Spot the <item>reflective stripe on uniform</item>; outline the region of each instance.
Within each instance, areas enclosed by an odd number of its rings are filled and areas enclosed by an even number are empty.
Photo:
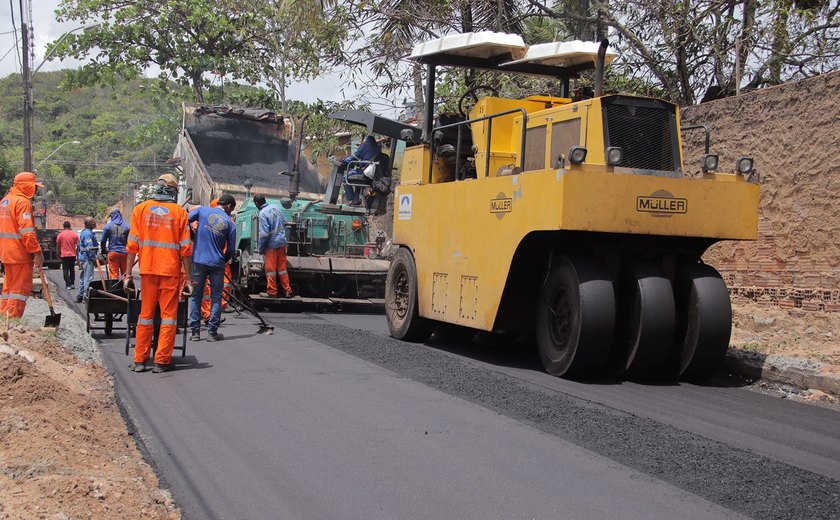
[[[266,275],[269,276],[276,276],[277,274],[277,272],[272,272],[266,271]]]
[[[287,274],[287,271],[285,270],[281,271],[278,271],[277,274],[281,276]]]
[[[161,321],[161,325],[177,325],[177,319],[162,319]]]
[[[181,247],[177,244],[165,242],[157,241],[146,240],[139,242],[139,247],[148,247],[146,246],[168,249],[173,249],[177,250]]]
[[[27,227],[25,228],[21,228],[20,230],[20,234],[30,233],[34,233],[35,232],[35,228],[33,227]]]
[[[140,325],[153,325],[153,320],[147,319],[138,318],[137,322],[139,326]]]
[[[22,238],[21,234],[15,233],[0,233],[0,238],[5,238],[18,239]]]
[[[14,293],[6,293],[8,294],[4,294],[0,295],[0,299],[15,299],[20,300],[25,302],[28,300],[28,296]]]
[[[135,242],[137,242],[139,238],[137,235],[129,234],[128,239],[128,241]]]
[[[191,239],[187,238],[188,239],[185,239],[180,242],[179,241],[179,246],[183,246],[187,245],[191,243]]]

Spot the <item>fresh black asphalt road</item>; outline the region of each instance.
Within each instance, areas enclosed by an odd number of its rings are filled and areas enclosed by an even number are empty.
[[[840,509],[840,412],[766,395],[723,382],[707,386],[568,381],[545,375],[527,345],[495,346],[476,341],[468,344],[409,344],[388,338],[384,316],[367,314],[266,313],[276,328],[274,336],[256,335],[255,319],[227,314],[224,342],[187,342],[186,358],[174,357],[179,369],[166,374],[129,373],[122,335],[98,336],[107,366],[114,372],[118,396],[141,446],[187,518],[271,519],[420,519],[777,518],[836,518]]]

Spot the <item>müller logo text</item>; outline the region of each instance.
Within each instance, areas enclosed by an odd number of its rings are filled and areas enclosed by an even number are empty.
[[[687,213],[687,199],[681,198],[677,198],[671,193],[665,190],[658,190],[649,196],[637,196],[636,211],[650,213],[654,216],[659,217],[669,217],[674,214],[683,214]]]

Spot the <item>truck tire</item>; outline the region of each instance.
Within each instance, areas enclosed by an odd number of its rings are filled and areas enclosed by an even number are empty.
[[[422,342],[428,339],[434,329],[435,321],[420,317],[418,307],[418,282],[415,262],[411,253],[405,248],[400,248],[391,261],[386,281],[385,294],[385,304],[386,316],[391,336],[397,339],[415,342]]]
[[[589,257],[560,257],[540,291],[537,304],[536,335],[539,354],[545,369],[550,375],[562,376],[590,377],[600,375],[608,359],[614,336],[615,316],[615,296],[612,282],[606,269],[601,262]]]
[[[732,317],[731,303],[726,285],[720,274],[712,267],[699,263],[686,262],[678,266],[676,291],[677,311],[677,326],[675,335],[676,343],[675,348],[678,362],[677,373],[682,379],[699,382],[709,378],[718,370],[725,356],[730,340]]]

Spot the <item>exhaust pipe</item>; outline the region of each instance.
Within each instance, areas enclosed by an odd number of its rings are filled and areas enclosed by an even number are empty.
[[[597,55],[595,67],[594,90],[594,97],[600,97],[603,92],[604,73],[605,65],[605,57],[607,48],[609,44],[608,38],[601,40]]]
[[[300,171],[299,167],[304,133],[304,124],[310,114],[305,114],[299,122],[298,135],[297,143],[295,153],[295,158],[291,174],[290,186],[289,191],[289,195],[292,200],[296,199],[300,192]]]

